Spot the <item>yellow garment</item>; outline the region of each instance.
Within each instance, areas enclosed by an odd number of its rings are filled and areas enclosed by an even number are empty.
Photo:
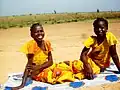
[[[56,66],[53,71],[53,78],[54,78],[56,83],[63,83],[67,81],[71,82],[69,81],[75,81],[75,79],[72,71],[72,67],[71,67],[63,62],[59,62],[61,63],[56,64]]]
[[[69,66],[73,67],[72,68],[73,73],[78,73],[83,72],[83,68],[84,70],[83,66],[83,62],[79,60],[75,60],[73,61],[71,62],[73,63],[69,62],[71,63],[69,64],[73,64]]]
[[[51,51],[51,45],[49,41],[44,41],[45,45],[46,51],[44,51],[39,47],[38,46],[35,40],[32,40],[28,42],[23,45],[20,49],[20,51],[26,54],[34,54],[33,61],[33,63],[37,64],[35,65],[40,65],[47,61],[48,56],[48,52]]]
[[[92,36],[87,39],[84,43],[85,47],[90,48],[92,48],[91,52],[88,54],[88,58],[90,58],[101,68],[105,68],[109,67],[110,63],[110,57],[109,48],[110,46],[118,43],[118,41],[114,35],[110,32],[107,32],[106,35],[106,37],[103,42],[99,45],[98,45],[97,41],[96,36]]]
[[[80,60],[76,60],[72,61],[72,69],[74,70],[72,70],[74,74],[74,77],[80,80],[84,79],[85,78],[85,74],[83,73],[85,73],[83,65],[83,62]],[[100,73],[100,69],[89,57],[88,62],[92,68],[93,70],[93,74],[99,74]]]
[[[48,68],[44,69],[41,73],[34,77],[33,78],[34,80],[39,81],[40,81],[53,84],[60,83],[64,83],[66,81],[74,81],[75,79],[73,73],[70,69],[69,66],[64,63],[60,63],[60,65],[58,64],[54,64]]]
[[[70,64],[68,65],[63,62],[56,64],[54,64],[48,68],[45,69],[39,74],[35,77],[34,78],[35,80],[44,82],[54,84],[59,83],[63,83],[67,81],[68,83],[68,81],[71,82],[75,81],[75,79],[77,79],[81,80],[85,78],[84,70],[83,66],[83,62],[79,60],[73,60],[75,61],[70,61]],[[100,73],[100,69],[89,57],[88,63],[92,66],[93,72],[93,74],[97,74]]]
[[[67,82],[71,82],[75,81],[75,79],[73,73],[70,71],[62,71],[61,75],[57,78],[56,77],[56,82],[62,83]]]
[[[62,70],[63,71],[72,71],[72,68],[68,65],[63,62],[59,62],[61,63],[58,63],[56,67]]]
[[[53,84],[57,83],[55,81],[55,80],[52,75],[53,75],[52,69],[51,71],[49,68],[44,69],[41,73],[40,73],[36,76],[33,77],[34,80],[38,81],[45,82]]]

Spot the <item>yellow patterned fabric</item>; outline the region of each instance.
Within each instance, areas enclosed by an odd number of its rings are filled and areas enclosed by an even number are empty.
[[[74,81],[75,79],[72,71],[71,70],[70,66],[69,66],[64,63],[60,63],[58,64],[54,64],[48,68],[44,69],[42,72],[37,75],[38,76],[33,77],[33,79],[39,81],[53,84],[60,83],[64,83],[66,81]]]
[[[74,77],[80,80],[84,79],[85,78],[85,74],[83,73],[85,73],[83,63],[81,60],[75,60],[73,61],[72,62],[72,70],[74,74]],[[95,75],[100,73],[100,68],[92,61],[93,60],[89,58],[88,61],[88,62],[92,67],[94,76]]]
[[[34,80],[35,80],[48,83],[54,84],[59,83],[63,83],[68,81],[71,82],[75,81],[75,79],[77,79],[81,80],[85,78],[84,70],[82,61],[78,60],[76,60],[68,62],[71,64],[68,65],[63,62],[61,62],[57,64],[54,63],[53,65],[46,69],[45,69],[39,74],[35,77],[34,76]],[[92,66],[93,72],[94,74],[98,74],[100,73],[100,69],[90,58],[88,61],[91,66]]]
[[[114,35],[110,32],[107,32],[106,34],[106,38],[102,43],[98,45],[96,37],[94,36],[89,37],[84,43],[84,46],[88,48],[92,48],[92,49],[88,55],[88,58],[90,58],[101,68],[105,68],[109,67],[110,63],[110,57],[109,48],[110,46],[118,43],[118,41]]]
[[[20,51],[26,54],[34,54],[33,61],[33,63],[37,64],[35,65],[40,65],[47,61],[48,56],[48,52],[51,51],[51,45],[49,41],[44,41],[45,45],[46,51],[44,51],[39,47],[38,46],[35,40],[30,40],[30,41],[24,44],[20,49]]]

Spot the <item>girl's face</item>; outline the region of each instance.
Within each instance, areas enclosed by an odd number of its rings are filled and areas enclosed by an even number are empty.
[[[34,40],[38,41],[42,41],[44,37],[45,33],[42,26],[37,26],[34,28],[35,29],[31,31],[31,35]]]
[[[99,21],[97,25],[95,27],[94,25],[94,30],[95,34],[99,37],[104,37],[105,36],[108,29],[108,28],[104,21]]]

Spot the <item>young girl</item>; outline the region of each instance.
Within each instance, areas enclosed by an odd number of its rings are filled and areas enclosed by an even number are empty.
[[[52,65],[53,63],[53,61],[51,51],[51,46],[50,42],[43,39],[45,35],[44,29],[43,29],[42,25],[38,24],[40,23],[36,23],[32,25],[30,29],[30,33],[32,38],[34,39],[32,40],[31,40],[24,45],[21,49],[22,52],[25,53],[28,59],[28,60],[25,70],[23,77],[22,83],[21,85],[17,87],[14,87],[11,89],[16,90],[22,88],[23,88],[26,82],[28,77],[34,79],[35,79],[36,76],[46,68]]]
[[[97,18],[93,23],[94,29],[94,34],[95,32],[96,36],[91,36],[84,42],[84,46],[85,46],[82,51],[80,58],[83,63],[85,72],[85,77],[89,79],[93,79],[94,69],[93,71],[93,66],[99,69],[99,67],[101,72],[103,71],[110,66],[110,58],[111,56],[113,60],[119,71],[120,71],[120,64],[118,56],[116,50],[116,45],[118,42],[118,41],[114,35],[110,32],[106,32],[108,31],[108,21],[106,19],[102,18]],[[90,65],[90,63],[94,63],[94,65]],[[91,52],[90,50],[91,48]]]
[[[27,79],[31,78],[31,79],[42,82],[54,84],[59,83],[63,83],[67,81],[75,81],[75,80],[72,68],[74,65],[75,64],[76,66],[76,62],[74,63],[75,62],[70,62],[70,65],[67,65],[67,64],[63,62],[58,63],[54,64],[56,63],[53,64],[53,61],[51,51],[51,46],[50,42],[43,39],[45,34],[43,29],[42,25],[41,25],[38,23],[34,24],[33,24],[30,29],[31,37],[34,39],[24,44],[24,45],[21,49],[22,52],[25,53],[28,59],[28,62],[26,66],[22,81],[21,85],[16,87],[12,87],[12,90],[16,90],[20,89],[24,87],[27,81]],[[78,72],[81,70],[76,71]],[[75,70],[75,67],[74,68]]]

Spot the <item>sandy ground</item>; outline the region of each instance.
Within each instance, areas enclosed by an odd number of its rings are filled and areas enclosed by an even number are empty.
[[[46,34],[46,39],[50,40],[52,44],[53,49],[52,54],[53,54],[54,62],[57,62],[65,60],[72,60],[79,59],[80,53],[83,47],[83,41],[92,34],[93,34],[92,27],[92,22],[79,22],[75,23],[60,24],[54,25],[44,25],[44,27]],[[5,30],[0,30],[0,83],[2,84],[6,82],[8,73],[17,72],[23,72],[27,61],[26,57],[23,53],[19,52],[19,48],[27,41],[31,39],[31,38],[29,35],[29,28],[27,27],[23,28],[13,28]],[[110,23],[109,26],[109,31],[110,31],[115,34],[119,41],[120,41],[120,23]],[[117,89],[105,89],[100,86],[98,90],[119,90]],[[120,46],[118,43],[117,48],[118,54],[120,57]],[[91,90],[96,87],[92,87],[91,89],[89,88],[90,89],[83,88],[83,90]],[[120,89],[120,84],[118,83],[116,84],[112,84],[114,85],[113,86],[118,85],[115,87],[119,86]],[[112,85],[108,85],[107,87],[111,87]]]

